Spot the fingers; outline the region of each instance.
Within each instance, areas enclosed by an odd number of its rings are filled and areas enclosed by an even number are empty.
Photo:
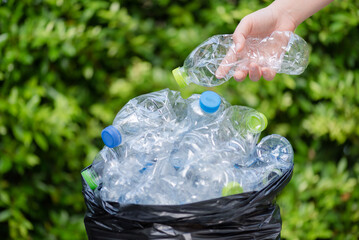
[[[217,79],[220,79],[226,76],[232,67],[235,62],[237,61],[237,57],[236,54],[242,50],[244,48],[245,44],[245,39],[246,37],[249,33],[251,28],[249,22],[248,24],[244,17],[241,22],[238,25],[235,31],[232,36],[233,40],[233,44],[222,61],[220,65],[216,71],[215,75]],[[244,73],[240,74],[238,79],[242,79],[241,78]],[[247,73],[244,74],[247,75]]]
[[[234,64],[237,60],[237,58],[234,45],[232,45],[228,50],[226,54],[226,55],[221,62],[221,63],[216,71],[215,75],[217,79],[221,79],[227,75],[230,70],[233,66],[233,62]]]
[[[233,44],[222,61],[220,65],[215,74],[218,79],[225,77],[238,59],[238,57],[241,59],[240,55],[245,46],[246,39],[250,33],[253,34],[252,30],[253,26],[253,18],[249,17],[244,17],[238,25],[232,36],[233,40]],[[243,70],[243,65],[242,68],[237,67],[233,75],[234,79],[237,81],[243,81],[249,74],[249,78],[253,81],[259,81],[263,74],[263,78],[268,81],[273,80],[276,74],[274,70],[265,67],[261,68],[255,63],[253,62],[248,65],[248,70]]]
[[[234,74],[233,77],[236,81],[240,82],[244,80],[249,72],[249,78],[253,81],[258,81],[261,77],[262,75],[265,80],[269,81],[273,80],[276,74],[277,73],[273,70],[269,68],[261,68],[257,65],[258,64],[252,63],[250,65],[250,70],[248,71],[238,68],[236,69]]]
[[[248,36],[251,30],[251,22],[246,20],[248,19],[245,17],[244,17],[237,26],[233,34],[233,41],[235,45],[236,52],[239,52],[244,48],[245,42],[246,37]]]
[[[249,78],[253,81],[259,81],[259,79],[261,78],[262,72],[261,74],[261,69],[259,67],[256,63],[251,63],[249,66]]]
[[[268,81],[269,81],[273,80],[276,74],[277,73],[273,70],[269,68],[262,68],[262,70],[263,78]]]
[[[248,71],[242,70],[236,70],[233,76],[233,77],[236,81],[240,82],[244,80],[245,80],[246,77],[248,73]]]
[[[234,44],[235,44],[235,50],[237,53],[243,50],[243,49],[245,45],[245,37],[242,33],[238,33],[235,35],[233,34],[232,36]]]

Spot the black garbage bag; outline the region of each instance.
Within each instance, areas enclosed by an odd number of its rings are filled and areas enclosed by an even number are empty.
[[[153,205],[121,204],[114,202],[107,202],[97,198],[86,182],[82,178],[83,193],[87,209],[84,221],[89,240],[111,240],[174,239],[183,240],[206,239],[216,239],[220,240],[239,239],[254,239],[258,240],[271,239],[280,239],[281,227],[281,219],[279,206],[275,202],[275,198],[291,179],[293,168],[292,168],[276,181],[271,183],[260,191],[243,193],[199,202],[181,205]]]

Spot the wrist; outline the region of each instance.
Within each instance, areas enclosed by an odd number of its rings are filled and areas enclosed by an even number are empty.
[[[283,29],[286,30],[294,31],[302,21],[298,15],[298,13],[294,11],[293,10],[290,6],[290,1],[285,1],[277,0],[268,6],[271,10],[272,11],[274,16],[277,16],[277,25],[280,29],[283,25],[284,27],[289,29]]]
[[[290,21],[293,25],[295,30],[298,25],[324,7],[334,0],[300,0],[302,1],[294,0],[276,0],[270,5],[273,9],[273,11],[277,11],[278,17],[279,18],[283,19],[281,20],[284,25],[286,21]]]

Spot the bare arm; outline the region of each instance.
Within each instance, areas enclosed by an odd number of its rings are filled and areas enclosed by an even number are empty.
[[[298,25],[318,11],[326,6],[334,0],[277,0],[265,8],[261,9],[246,16],[241,20],[233,34],[233,40],[235,44],[237,53],[239,52],[244,48],[245,40],[248,36],[261,37],[269,36],[273,31],[294,31]],[[237,81],[241,81],[245,79],[248,73],[250,80],[257,81],[263,76],[267,80],[272,80],[276,73],[272,70],[268,68],[262,68],[252,62],[248,71],[244,71],[236,70],[234,77]],[[227,74],[220,67],[217,72],[218,76]]]
[[[330,3],[334,1],[332,0],[276,0],[269,6],[279,10],[279,12],[282,12],[289,17],[293,19],[291,20],[295,23],[296,27],[305,20],[326,6]]]

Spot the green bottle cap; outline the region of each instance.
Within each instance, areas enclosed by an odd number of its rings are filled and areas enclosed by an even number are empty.
[[[263,113],[257,112],[258,113],[251,114],[248,118],[247,123],[247,127],[254,133],[259,133],[263,131],[267,126],[268,122],[267,123],[267,119]]]
[[[181,67],[179,67],[177,68],[173,70],[172,69],[172,73],[176,81],[181,88],[182,88],[188,85],[188,83],[186,81],[186,77],[187,77],[185,73],[183,68]]]
[[[93,174],[91,173],[90,169],[86,169],[86,170],[81,172],[81,174],[84,179],[92,190],[96,189],[98,186],[95,181],[95,178]]]
[[[234,182],[229,182],[224,188],[223,186],[222,192],[222,196],[226,196],[242,193],[243,191],[243,189],[238,182],[236,182],[232,181]]]

